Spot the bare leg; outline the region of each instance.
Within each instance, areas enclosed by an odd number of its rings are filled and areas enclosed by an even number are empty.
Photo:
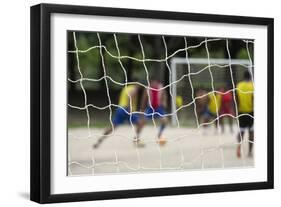
[[[210,118],[206,116],[204,116],[202,120],[202,124],[204,124],[203,127],[206,128],[207,126],[206,122],[207,124],[210,120]]]
[[[140,134],[142,130],[144,125],[145,125],[145,121],[144,118],[140,119],[136,124],[136,135],[135,139],[138,139],[139,138],[139,134]]]
[[[105,130],[103,135],[97,140],[96,144],[93,145],[93,148],[98,148],[100,145],[104,140],[104,139],[108,137],[107,135],[108,135],[112,132],[114,128],[116,128],[113,124],[113,127],[110,127]]]
[[[232,132],[233,134],[233,118],[232,117],[228,117],[229,125],[231,134]]]
[[[253,156],[252,151],[253,146],[254,142],[253,144],[254,138],[254,132],[253,131],[249,131],[249,152],[248,156],[251,157]]]
[[[166,144],[167,141],[166,140],[163,136],[162,138],[162,134],[168,122],[167,118],[166,117],[162,117],[160,120],[161,123],[160,128],[158,134],[158,141],[157,139],[158,144],[162,146]]]
[[[111,128],[107,128],[104,133],[103,135],[107,135],[111,133],[111,132],[114,130],[112,129],[116,127],[110,127]]]
[[[205,117],[203,119],[202,125],[203,123],[203,131],[202,131],[205,136],[207,134],[207,130],[208,126],[209,125],[205,124],[209,122],[209,118]]]
[[[160,139],[163,132],[168,122],[167,118],[166,117],[162,117],[160,120],[161,123],[158,135],[159,140]]]
[[[144,147],[145,145],[139,138],[139,134],[141,133],[142,129],[145,124],[145,120],[144,119],[140,119],[135,125],[136,125],[136,136],[134,138],[134,145],[137,147]]]
[[[220,122],[222,133],[224,133],[224,119],[226,118],[222,117],[220,121]]]
[[[240,134],[239,132],[237,138],[239,143],[237,147],[237,151],[236,154],[237,152],[237,157],[240,158],[241,156],[241,143],[243,139],[244,135],[244,131],[240,131]]]
[[[214,123],[215,125],[215,134],[219,133],[218,132],[219,126],[220,121],[219,123],[219,119],[216,119]]]

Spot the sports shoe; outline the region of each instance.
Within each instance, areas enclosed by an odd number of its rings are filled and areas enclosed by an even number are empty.
[[[145,147],[145,143],[140,139],[135,137],[133,140],[134,144],[134,146],[142,148],[143,147]]]
[[[160,137],[157,141],[160,146],[164,146],[167,142],[165,138],[164,137]]]

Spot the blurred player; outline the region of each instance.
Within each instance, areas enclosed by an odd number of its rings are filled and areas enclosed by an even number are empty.
[[[199,123],[200,123],[205,121],[201,119],[204,119],[204,115],[208,109],[207,110],[209,99],[207,93],[207,91],[203,89],[198,89],[195,93],[196,101],[195,99],[196,109],[196,115],[197,113]]]
[[[249,152],[248,156],[251,157],[252,155],[252,150],[254,138],[254,126],[253,128],[254,121],[252,117],[250,117],[254,115],[253,108],[254,102],[253,104],[254,94],[253,95],[254,88],[253,83],[251,77],[251,75],[247,70],[244,74],[244,79],[236,85],[237,91],[237,95],[238,111],[240,116],[239,117],[239,124],[240,132],[238,135],[238,139],[239,143],[237,147],[237,157],[241,157],[241,142],[243,139],[245,131],[248,129],[249,133]]]
[[[222,133],[224,133],[224,120],[227,119],[228,119],[230,130],[232,134],[233,132],[233,118],[230,116],[228,115],[234,115],[233,102],[233,93],[230,91],[226,91],[224,86],[219,90],[224,94],[221,94],[221,102],[220,115],[225,115],[227,116],[223,116],[220,120],[221,127],[222,129]]]
[[[221,104],[221,94],[214,92],[212,92],[208,94],[208,104],[203,116],[204,118],[204,123],[207,123],[215,119],[216,119],[214,123],[215,123],[215,127],[217,131],[218,125],[218,121],[217,116],[220,110]]]
[[[148,91],[144,89],[141,102],[141,111],[144,111],[146,115],[144,116],[148,119],[157,118],[159,118],[161,123],[160,126],[158,134],[158,141],[160,145],[163,145],[167,142],[163,136],[162,138],[162,134],[168,122],[167,118],[164,116],[166,113],[165,109],[167,108],[167,95],[165,90],[158,90],[163,87],[162,83],[158,80],[156,79],[152,79],[150,83],[151,90],[150,88]]]
[[[96,149],[103,141],[114,129],[122,124],[126,121],[130,124],[131,123],[135,125],[136,131],[136,137],[135,135],[134,140],[138,145],[139,146],[144,146],[144,144],[140,142],[139,135],[143,126],[143,122],[140,118],[139,115],[135,114],[134,113],[130,115],[129,113],[136,111],[137,107],[138,95],[139,85],[126,85],[122,90],[120,94],[118,108],[117,108],[113,117],[112,123],[113,125],[105,130],[104,134],[98,139],[97,143],[92,146]]]

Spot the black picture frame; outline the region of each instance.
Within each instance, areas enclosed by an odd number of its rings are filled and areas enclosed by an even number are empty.
[[[31,65],[31,144],[30,158],[31,162],[30,187],[30,199],[35,202],[44,203],[80,201],[127,198],[153,196],[160,196],[186,194],[205,193],[231,191],[253,190],[260,189],[272,189],[274,186],[274,150],[273,144],[274,120],[274,109],[273,104],[274,90],[273,86],[274,47],[274,20],[270,18],[251,17],[190,13],[144,10],[81,6],[46,4],[40,4],[31,7],[31,37],[30,35],[31,49],[30,59]],[[50,157],[51,143],[50,139],[51,123],[51,101],[50,81],[51,77],[50,70],[50,35],[51,29],[50,16],[54,13],[61,13],[91,15],[122,17],[145,18],[168,20],[190,21],[212,23],[229,23],[251,25],[263,25],[267,27],[267,57],[268,61],[267,68],[268,81],[267,90],[268,95],[267,100],[267,114],[268,112],[267,123],[268,130],[267,137],[267,181],[263,182],[255,182],[231,184],[226,184],[193,186],[145,189],[114,191],[77,193],[71,194],[51,194],[51,172],[51,161]]]

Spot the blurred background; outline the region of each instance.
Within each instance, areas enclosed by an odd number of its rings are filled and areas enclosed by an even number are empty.
[[[249,69],[242,64],[249,66],[254,58],[252,41],[246,42],[240,39],[228,39],[228,44],[229,54],[226,46],[226,39],[207,38],[207,47],[208,51],[206,50],[205,37],[186,37],[186,44],[183,36],[165,36],[164,38],[160,35],[140,35],[141,42],[143,47],[146,59],[165,59],[166,55],[165,43],[167,50],[167,57],[172,56],[166,61],[145,61],[149,79],[156,77],[160,79],[164,86],[169,84],[172,70],[176,70],[176,80],[182,79],[175,85],[177,93],[176,96],[181,97],[183,105],[190,103],[192,100],[192,88],[187,76],[181,78],[188,73],[188,65],[185,63],[179,63],[173,69],[171,62],[177,58],[181,59],[185,62],[186,54],[185,47],[190,47],[187,51],[189,60],[200,58],[204,60],[194,63],[190,62],[190,72],[196,74],[191,76],[192,86],[194,90],[203,89],[208,92],[212,91],[212,80],[208,68],[208,59],[219,60],[223,62],[213,62],[211,69],[214,89],[218,90],[222,87],[233,89],[229,65],[229,56],[230,54],[232,60],[237,60],[239,64],[231,64],[233,81],[235,85],[243,78],[243,72]],[[80,68],[84,78],[95,79],[101,79],[104,75],[99,47],[91,48],[100,45],[96,32],[76,32],[77,48],[82,51],[90,48],[88,52],[79,52],[79,58]],[[130,58],[122,58],[121,61],[127,73],[127,81],[137,81],[147,86],[146,73],[143,63],[135,60],[133,58],[143,59],[141,47],[137,34],[115,34],[121,56],[134,57]],[[126,79],[125,74],[118,61],[118,58],[110,56],[118,56],[118,52],[113,33],[99,33],[102,45],[106,48],[101,50],[104,60],[107,75],[117,82],[124,83]],[[101,107],[108,105],[107,91],[106,90],[105,79],[97,81],[90,81],[84,80],[83,85],[86,91],[88,103]],[[74,106],[84,107],[84,96],[79,82],[72,82],[68,81],[68,103]],[[86,127],[87,119],[86,112],[68,107],[68,127]],[[89,107],[90,117],[99,117],[89,124],[95,127],[104,127],[109,125],[109,109],[99,110]],[[179,111],[178,115],[182,126],[195,126],[195,121],[193,104]],[[72,52],[68,52],[68,79],[77,80],[81,77],[77,68],[76,54]],[[109,93],[112,103],[117,104],[120,92],[123,87],[108,79]],[[68,35],[68,51],[75,51],[73,32],[69,30]],[[171,96],[168,99],[168,113],[171,112]],[[169,96],[171,88],[167,87],[165,90]]]

